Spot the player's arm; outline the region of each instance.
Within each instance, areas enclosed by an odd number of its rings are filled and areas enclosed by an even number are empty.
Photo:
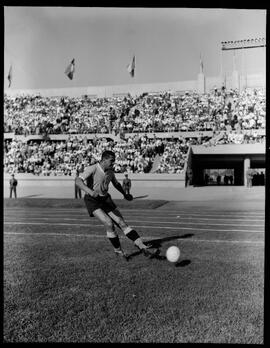
[[[82,190],[87,194],[88,194],[93,197],[97,197],[98,195],[95,191],[91,189],[86,185],[84,181],[93,174],[95,169],[95,165],[87,167],[86,167],[83,173],[79,173],[81,174],[77,177],[76,176],[75,182],[76,186]]]

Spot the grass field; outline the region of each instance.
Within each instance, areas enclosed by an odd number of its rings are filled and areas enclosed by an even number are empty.
[[[4,209],[4,342],[103,342],[142,343],[146,342],[193,343],[224,343],[263,344],[264,337],[264,210],[255,210],[221,209],[210,204],[195,208],[184,202],[172,209],[166,209],[166,201],[135,201],[128,205],[122,200],[116,201],[128,223],[137,229],[145,241],[154,241],[161,251],[161,257],[148,261],[120,231],[122,246],[130,256],[129,262],[115,256],[105,234],[103,226],[94,218],[90,219],[82,201],[47,199],[24,199],[12,200],[6,199]],[[164,256],[169,245],[177,245],[182,252],[178,263],[169,263]]]

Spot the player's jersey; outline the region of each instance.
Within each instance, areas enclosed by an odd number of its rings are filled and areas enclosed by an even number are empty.
[[[86,167],[83,173],[80,173],[79,177],[83,180],[89,188],[93,190],[101,196],[103,196],[107,194],[110,182],[116,183],[118,182],[115,176],[115,174],[113,170],[109,170],[105,172],[103,170],[99,163]]]

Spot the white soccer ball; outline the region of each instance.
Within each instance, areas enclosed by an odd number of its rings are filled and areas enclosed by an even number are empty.
[[[166,257],[169,262],[177,262],[180,256],[180,249],[176,246],[172,246],[168,248],[166,252]]]

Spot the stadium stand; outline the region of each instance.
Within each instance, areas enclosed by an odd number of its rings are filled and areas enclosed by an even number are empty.
[[[63,97],[46,97],[26,95],[14,97],[4,95],[4,172],[31,173],[37,175],[73,175],[78,168],[99,160],[103,149],[115,150],[117,157],[115,172],[146,173],[183,173],[189,147],[195,145],[215,146],[221,144],[231,144],[260,143],[265,141],[266,98],[264,88],[246,89],[240,92],[232,89],[227,90],[223,88],[213,90],[208,93],[187,92],[181,95],[174,95],[168,92],[157,94],[145,93],[137,97],[126,95],[109,98],[92,98],[85,96],[79,98]]]

